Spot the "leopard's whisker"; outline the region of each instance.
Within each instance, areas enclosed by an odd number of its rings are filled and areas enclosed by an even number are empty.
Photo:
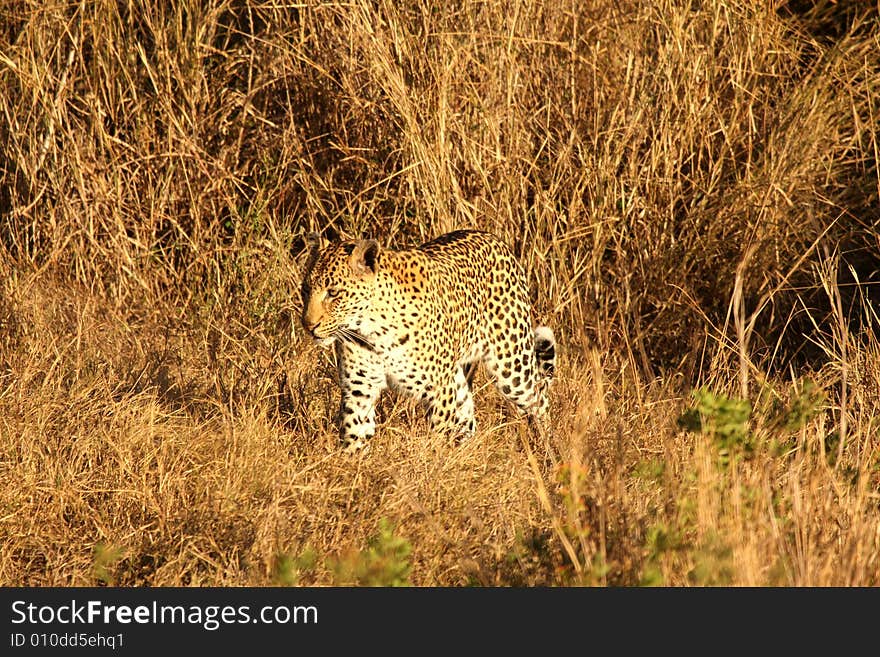
[[[343,327],[339,327],[334,333],[339,337],[349,342],[357,344],[374,352],[375,348],[370,341],[357,331]]]

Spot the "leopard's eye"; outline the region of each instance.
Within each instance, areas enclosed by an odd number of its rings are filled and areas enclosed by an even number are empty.
[[[331,301],[335,300],[341,296],[341,291],[338,289],[328,289],[325,293],[326,300]]]

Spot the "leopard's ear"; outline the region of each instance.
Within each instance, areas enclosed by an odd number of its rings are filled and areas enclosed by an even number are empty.
[[[303,270],[304,274],[308,274],[317,262],[320,252],[323,247],[321,235],[313,232],[306,235],[304,239],[306,248],[308,249],[308,255]]]
[[[350,256],[349,262],[352,273],[358,278],[362,278],[368,275],[375,275],[378,268],[378,259],[381,248],[378,241],[372,239],[368,240],[358,240],[355,244]]]

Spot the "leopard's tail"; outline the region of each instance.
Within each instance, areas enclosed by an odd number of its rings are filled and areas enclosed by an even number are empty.
[[[538,370],[542,377],[548,380],[552,378],[555,370],[556,358],[556,342],[554,334],[551,328],[546,326],[537,326],[534,331],[535,352],[537,362]]]

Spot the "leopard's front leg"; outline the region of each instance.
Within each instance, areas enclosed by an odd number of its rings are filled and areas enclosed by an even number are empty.
[[[358,345],[338,341],[336,347],[339,381],[341,392],[340,406],[337,418],[341,443],[346,453],[355,453],[367,447],[370,439],[375,435],[375,407],[379,395],[386,386],[385,374],[380,358],[367,349]]]

